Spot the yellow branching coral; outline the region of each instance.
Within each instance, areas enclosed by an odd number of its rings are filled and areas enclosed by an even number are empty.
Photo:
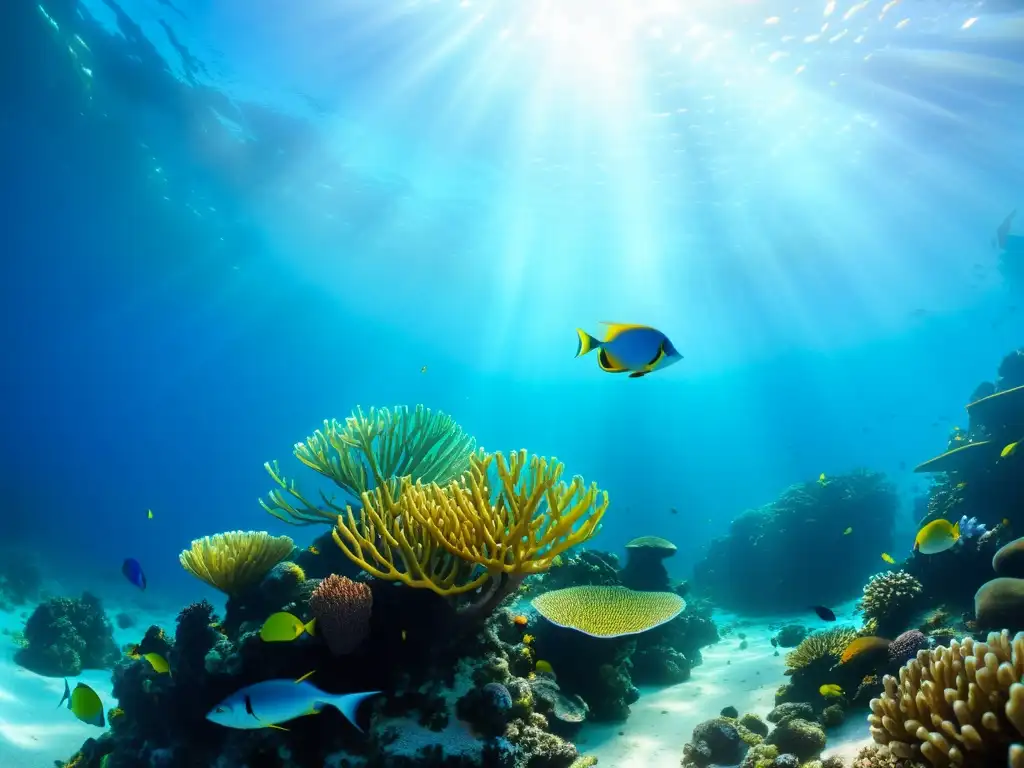
[[[272,536],[266,532],[234,531],[206,537],[192,541],[190,548],[179,555],[179,561],[186,571],[228,595],[232,596],[261,581],[272,568],[290,554],[294,547],[292,539],[286,536]]]
[[[834,662],[838,662],[844,651],[858,636],[858,631],[850,627],[837,627],[813,633],[804,638],[797,647],[786,655],[785,662],[787,667],[794,670],[801,669],[823,659],[830,659]]]
[[[930,650],[922,650],[900,670],[898,679],[888,675],[883,678],[885,690],[881,698],[871,699],[869,721],[873,741],[887,746],[895,756],[907,759],[926,759],[937,768],[952,766],[975,768],[1000,764],[1019,765],[1024,758],[1024,750],[1016,743],[1024,740],[1024,662],[1024,632],[1012,637],[1005,631],[989,634],[986,643],[969,638]]]
[[[479,588],[491,578],[502,574],[521,575],[546,571],[560,554],[595,535],[608,503],[607,495],[575,476],[569,484],[560,481],[564,466],[556,460],[527,456],[526,450],[511,454],[507,462],[503,455],[480,452],[470,459],[470,471],[459,483],[425,485],[404,477],[397,497],[386,484],[362,495],[363,507],[357,515],[350,507],[338,517],[333,539],[350,559],[372,575],[416,587],[428,588],[442,595],[462,594]],[[501,485],[494,493],[489,472],[493,468]]]
[[[686,603],[679,595],[669,592],[634,591],[622,586],[600,586],[584,585],[550,591],[536,597],[531,603],[539,613],[552,623],[598,637],[608,638],[641,633],[672,620],[684,610]]]
[[[324,421],[324,427],[294,447],[294,454],[303,464],[330,479],[356,500],[370,490],[387,488],[394,497],[400,492],[402,478],[409,477],[414,482],[447,484],[466,472],[477,443],[449,415],[418,405],[412,412],[406,405],[393,408],[371,408],[365,415],[360,407],[342,423],[337,420]],[[284,522],[295,525],[332,524],[345,509],[322,495],[319,503],[312,502],[301,494],[293,481],[283,476],[277,462],[266,462],[264,467],[280,488],[272,490],[268,500],[259,500],[264,509]]]

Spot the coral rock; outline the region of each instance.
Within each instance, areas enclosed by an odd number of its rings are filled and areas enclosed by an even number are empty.
[[[310,597],[310,609],[316,618],[318,628],[334,655],[343,655],[353,652],[365,639],[369,633],[373,602],[373,596],[370,587],[365,584],[332,574],[321,581]]]
[[[799,758],[801,762],[817,756],[824,749],[826,742],[826,735],[819,724],[800,718],[792,718],[781,721],[767,738],[767,742],[776,745],[781,752],[793,754]]]
[[[928,641],[925,635],[918,630],[909,630],[896,637],[889,646],[888,652],[890,660],[902,664],[908,660],[916,656],[918,651],[927,647]]]
[[[981,628],[1008,627],[1013,630],[1024,627],[1024,579],[1004,578],[996,578],[984,584],[975,594],[975,618]]]
[[[999,549],[993,557],[992,567],[998,577],[1024,578],[1024,536],[1008,543]]]

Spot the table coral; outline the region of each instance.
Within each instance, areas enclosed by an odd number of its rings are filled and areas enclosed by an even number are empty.
[[[641,633],[672,620],[685,609],[686,602],[676,594],[667,592],[644,592],[631,590],[625,587],[595,586],[586,585],[547,592],[533,599],[532,604],[540,614],[553,623],[597,637],[608,638]]]

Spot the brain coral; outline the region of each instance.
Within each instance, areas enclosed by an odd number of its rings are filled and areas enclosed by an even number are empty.
[[[644,632],[672,620],[685,609],[686,602],[675,593],[634,591],[624,587],[584,585],[551,591],[534,598],[532,604],[539,613],[554,624],[598,637],[616,637]]]
[[[868,718],[874,742],[885,745],[898,757],[908,759],[926,759],[937,768],[952,766],[975,768],[1002,763],[1017,767],[1024,765],[1024,748],[1014,743],[1024,739],[1024,685],[1019,682],[1024,674],[1024,632],[1012,637],[1005,631],[989,634],[987,642],[977,642],[970,638],[931,650],[924,650],[900,669],[899,679],[885,675],[883,696],[870,701],[872,713]]]

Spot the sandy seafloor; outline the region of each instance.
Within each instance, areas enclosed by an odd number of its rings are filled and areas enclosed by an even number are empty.
[[[769,626],[787,622],[803,623],[813,629],[824,626],[813,617],[795,616],[745,621],[723,613],[714,616],[720,627],[734,625],[733,634],[702,650],[703,664],[695,668],[689,681],[666,688],[641,688],[641,699],[632,705],[630,718],[624,723],[586,725],[576,741],[582,753],[598,756],[600,765],[610,768],[676,768],[695,724],[718,715],[725,706],[765,716],[774,705],[774,690],[785,682],[783,652],[774,657]],[[16,647],[8,634],[0,634],[0,768],[53,768],[55,761],[67,760],[87,738],[97,736],[103,731],[78,721],[66,708],[56,708],[64,689],[63,679],[42,677],[18,666],[13,660]],[[831,730],[825,755],[840,754],[848,759],[870,741],[864,713],[853,713],[842,728]],[[115,639],[119,645],[137,641],[146,628],[154,623],[169,629],[174,627],[174,615],[150,613],[126,607],[139,620],[136,626],[128,630],[115,629]],[[109,670],[89,670],[68,682],[82,681],[95,688],[107,708],[113,706],[111,674]],[[19,632],[31,607],[10,613],[0,613],[0,631]],[[105,602],[107,612],[112,618],[122,607]],[[741,651],[738,632],[744,633],[749,646]],[[841,622],[852,617],[841,614]]]

